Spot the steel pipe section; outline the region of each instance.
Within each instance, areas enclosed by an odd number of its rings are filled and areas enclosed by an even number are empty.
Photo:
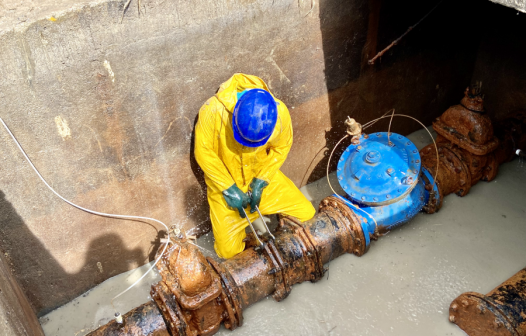
[[[470,336],[526,336],[526,268],[520,271],[510,278],[485,295],[473,292],[463,293],[450,304],[449,315],[450,322],[454,323],[463,330]]]
[[[158,265],[163,280],[152,286],[151,294],[154,302],[139,307],[123,316],[123,323],[112,322],[89,334],[93,336],[112,335],[164,335],[167,329],[170,335],[211,335],[218,331],[221,324],[232,330],[242,325],[244,309],[268,296],[272,296],[277,302],[285,299],[289,294],[294,284],[306,281],[315,282],[322,278],[326,270],[323,265],[345,253],[351,253],[360,256],[366,252],[365,238],[358,218],[339,198],[329,197],[322,201],[319,212],[314,218],[304,223],[291,218],[282,218],[275,234],[276,240],[266,240],[264,246],[252,246],[233,258],[219,262],[210,258],[205,258],[196,246],[187,241],[184,236],[174,238]]]

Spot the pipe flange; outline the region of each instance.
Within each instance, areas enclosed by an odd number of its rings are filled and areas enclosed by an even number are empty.
[[[459,175],[459,186],[455,192],[458,196],[462,197],[468,194],[470,190],[471,186],[471,174],[469,168],[459,155],[446,144],[439,144],[439,153],[441,160],[442,164],[449,167],[449,169]]]
[[[269,246],[274,244],[270,241],[262,246],[266,254],[272,265],[272,269],[269,271],[274,274],[275,280],[275,290],[272,296],[278,303],[290,295],[291,288],[287,284],[285,271],[284,267],[285,267],[281,259],[277,260],[272,250]]]
[[[241,306],[241,300],[239,291],[237,287],[229,272],[220,266],[213,258],[207,257],[206,259],[215,272],[219,275],[223,289],[223,295],[228,299],[224,301],[227,311],[228,315],[229,313],[230,328],[227,329],[233,330],[243,325],[243,312]]]
[[[437,180],[433,182],[433,178],[430,171],[425,167],[423,167],[420,177],[421,177],[423,182],[424,182],[424,186],[427,191],[429,195],[429,199],[422,209],[428,214],[432,214],[440,210],[443,204],[441,195],[440,194],[440,186]]]
[[[338,197],[330,196],[322,200],[319,207],[319,211],[325,213],[329,212],[333,210],[340,212],[347,221],[349,225],[349,228],[352,233],[350,236],[352,240],[352,245],[348,251],[348,252],[356,255],[357,256],[361,256],[367,252],[369,247],[366,240],[361,224],[361,222],[357,215],[350,207],[345,204],[345,202]]]
[[[193,335],[184,318],[184,315],[174,296],[164,282],[160,281],[157,285],[152,285],[150,294],[153,299],[161,311],[164,318],[167,322],[166,324],[172,335],[187,336]]]
[[[282,228],[288,227],[295,235],[299,237],[305,246],[306,250],[305,255],[313,266],[314,271],[307,280],[308,280],[314,283],[323,278],[324,272],[325,272],[319,251],[318,250],[310,237],[307,233],[306,229],[299,220],[292,217],[284,217],[281,221]]]
[[[498,171],[499,164],[496,158],[495,152],[493,152],[488,155],[488,161],[487,163],[481,179],[483,181],[487,181],[487,182],[491,181],[496,178]]]
[[[501,311],[493,301],[493,300],[485,295],[473,292],[468,292],[462,294],[451,303],[449,310],[449,321],[455,324],[471,336],[484,336],[488,335],[511,336],[520,336],[523,334],[518,332],[506,315],[506,313]]]

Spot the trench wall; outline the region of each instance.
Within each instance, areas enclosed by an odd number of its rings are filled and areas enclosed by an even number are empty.
[[[488,25],[482,25],[476,32],[480,39],[480,44],[477,55],[473,76],[473,82],[482,82],[482,90],[486,94],[485,101],[486,110],[493,118],[498,119],[505,117],[508,113],[526,109],[526,61],[526,38],[521,34],[526,28],[526,14],[513,9],[487,2],[483,7],[485,8],[481,11],[481,21],[492,23]]]
[[[199,108],[235,71],[263,77],[273,92],[289,106],[295,134],[293,149],[282,169],[298,186],[321,177],[327,163],[327,152],[342,135],[344,117],[349,115],[364,123],[394,107],[397,112],[412,115],[427,124],[462,97],[463,90],[471,81],[479,40],[466,38],[464,33],[476,20],[470,15],[471,2],[443,5],[372,67],[366,61],[420,19],[434,5],[411,0],[403,6],[386,1],[288,0],[142,0],[139,16],[136,0],[132,0],[120,24],[124,1],[100,1],[87,4],[70,1],[29,13],[22,21],[4,6],[4,25],[0,27],[0,113],[49,183],[68,199],[87,208],[110,213],[150,216],[198,235],[210,230],[203,177],[192,155],[193,130]],[[0,248],[36,312],[40,315],[66,302],[108,278],[152,260],[162,234],[159,227],[140,222],[102,218],[86,214],[60,201],[43,186],[5,132],[0,130]],[[392,131],[406,134],[418,128],[418,124],[395,120]],[[385,130],[387,123],[379,123],[375,130]]]

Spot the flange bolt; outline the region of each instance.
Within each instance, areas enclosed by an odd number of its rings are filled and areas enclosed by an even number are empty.
[[[412,184],[414,180],[413,177],[409,176],[407,177],[406,177],[402,179],[402,183],[406,185],[410,185]]]

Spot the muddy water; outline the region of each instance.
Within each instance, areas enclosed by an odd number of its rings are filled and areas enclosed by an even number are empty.
[[[428,335],[466,335],[448,321],[448,308],[451,301],[463,291],[487,292],[525,266],[526,244],[526,204],[524,197],[526,186],[526,165],[517,160],[501,166],[497,179],[489,183],[479,182],[464,199],[453,195],[448,196],[441,211],[434,215],[419,214],[409,223],[374,242],[368,253],[359,258],[351,255],[344,255],[331,262],[329,273],[319,282],[296,285],[287,299],[279,304],[268,298],[246,310],[243,327],[231,332],[223,328],[217,335]],[[41,321],[47,336],[83,335],[107,321],[114,315],[108,300],[125,287],[124,281],[129,274],[123,274],[108,280],[91,291],[43,317]],[[116,302],[117,307],[122,313],[149,300],[149,285],[159,279],[156,274],[149,277],[138,287]],[[316,206],[320,200],[331,193],[324,179],[301,189]],[[420,148],[428,143],[426,133],[416,132],[410,137]],[[213,236],[210,234],[199,239],[198,244],[209,251],[213,250]],[[145,268],[139,268],[133,276],[138,277]],[[333,176],[333,187],[338,185]]]

